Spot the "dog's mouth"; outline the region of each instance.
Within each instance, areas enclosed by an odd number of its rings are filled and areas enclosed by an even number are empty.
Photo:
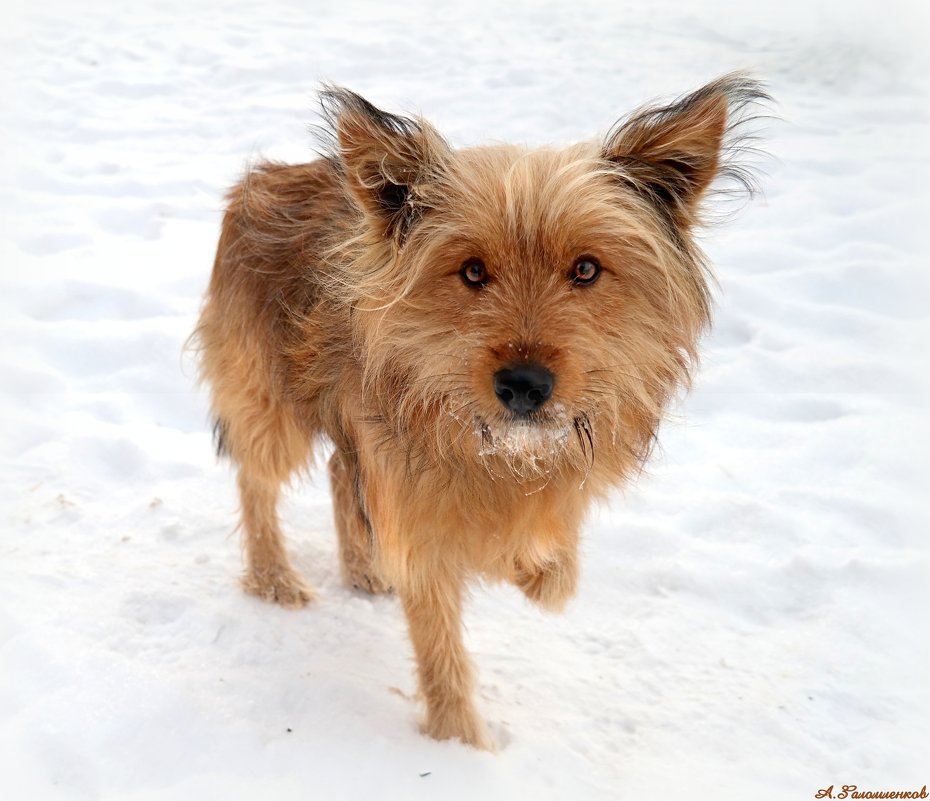
[[[523,456],[539,459],[556,456],[563,448],[572,430],[571,425],[523,419],[492,424],[476,418],[475,430],[480,439],[479,455],[483,457],[501,454],[514,457]]]
[[[474,431],[479,441],[478,455],[482,457],[502,456],[510,460],[520,460],[539,464],[552,463],[565,449],[578,425],[578,418],[574,417],[559,403],[550,408],[527,415],[511,415],[490,419],[474,416]]]
[[[490,416],[475,414],[468,418],[447,409],[447,413],[459,422],[467,432],[470,428],[474,438],[476,454],[492,474],[497,475],[500,470],[526,478],[546,476],[571,466],[587,474],[594,465],[594,440],[592,423],[587,412],[567,409],[562,403],[555,403],[527,414],[513,414],[501,413]]]

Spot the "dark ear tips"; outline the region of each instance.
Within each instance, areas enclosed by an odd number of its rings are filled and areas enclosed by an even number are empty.
[[[687,225],[695,222],[699,204],[716,178],[722,175],[729,176],[751,195],[756,188],[752,174],[739,158],[751,150],[752,134],[747,132],[747,123],[759,118],[762,104],[770,99],[761,84],[742,74],[735,73],[723,77],[667,105],[643,108],[617,123],[608,135],[602,150],[602,157],[616,167],[620,177],[669,210],[680,223]]]
[[[413,207],[424,204],[422,188],[434,178],[448,149],[444,141],[426,122],[381,111],[365,99],[351,91],[327,85],[321,94],[323,113],[335,145],[332,157],[344,174],[350,192],[371,223],[386,237],[402,240],[423,209]]]

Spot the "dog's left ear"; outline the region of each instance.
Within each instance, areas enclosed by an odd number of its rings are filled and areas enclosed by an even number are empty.
[[[732,74],[719,79],[667,106],[641,109],[617,124],[608,135],[602,150],[602,158],[621,168],[618,174],[635,188],[668,210],[679,224],[687,227],[697,222],[700,202],[716,177],[725,172],[751,194],[755,187],[751,173],[725,156],[746,150],[746,137],[737,129],[749,120],[745,109],[769,98],[759,83],[739,74]]]
[[[378,109],[359,95],[344,89],[331,87],[321,94],[324,112],[337,141],[337,157],[343,166],[349,188],[362,211],[380,234],[399,243],[403,241],[411,227],[429,206],[427,188],[441,172],[450,148],[434,128],[424,121],[390,114]]]

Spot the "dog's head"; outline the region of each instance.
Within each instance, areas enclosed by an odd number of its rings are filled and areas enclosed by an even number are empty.
[[[665,107],[643,109],[620,121],[603,141],[550,150],[498,146],[453,150],[426,121],[385,114],[348,90],[330,89],[323,98],[334,135],[333,160],[359,213],[357,230],[338,246],[332,262],[344,265],[345,295],[352,305],[370,402],[405,441],[427,448],[437,458],[478,458],[491,470],[533,477],[568,468],[587,474],[600,466],[612,478],[625,474],[646,455],[669,397],[688,380],[699,336],[710,320],[707,268],[692,234],[711,183],[724,171],[752,187],[728,157],[736,143],[734,132],[749,105],[765,96],[758,85],[742,76],[727,76]]]

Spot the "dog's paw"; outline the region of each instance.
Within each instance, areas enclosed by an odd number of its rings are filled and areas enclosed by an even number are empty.
[[[393,593],[393,587],[381,578],[378,574],[371,570],[355,569],[344,568],[344,580],[347,586],[353,589],[373,595],[383,595]]]
[[[317,598],[314,593],[295,572],[288,569],[277,569],[265,572],[247,571],[242,580],[243,589],[249,594],[270,602],[276,603],[287,608],[299,609]]]
[[[555,612],[561,611],[575,592],[577,584],[577,572],[572,564],[564,564],[553,562],[538,567],[528,568],[518,564],[514,576],[514,583],[525,595],[530,600],[548,611]]]
[[[459,709],[448,709],[441,713],[428,714],[426,721],[421,726],[422,733],[436,740],[458,739],[464,744],[480,750],[491,752],[496,752],[496,745],[490,734],[486,725],[471,708],[461,708]]]
[[[393,593],[393,587],[383,581],[379,576],[364,574],[351,579],[351,586],[355,589],[373,595],[386,595]]]

